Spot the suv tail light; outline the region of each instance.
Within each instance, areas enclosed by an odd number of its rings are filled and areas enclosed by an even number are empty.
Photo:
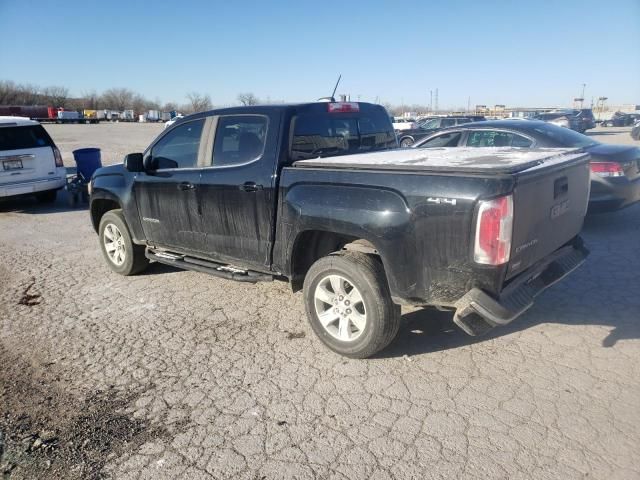
[[[474,261],[481,264],[494,265],[500,265],[509,261],[511,247],[513,220],[513,201],[512,194],[494,199],[479,201],[474,248]]]
[[[61,154],[58,148],[54,146],[55,147],[52,147],[53,152],[55,161],[55,166],[58,167],[64,167],[63,162]]]
[[[359,112],[359,104],[356,102],[333,102],[327,104],[328,112],[331,113]]]
[[[617,177],[624,176],[624,172],[620,164],[613,162],[591,162],[590,167],[591,171],[597,175],[603,177]]]

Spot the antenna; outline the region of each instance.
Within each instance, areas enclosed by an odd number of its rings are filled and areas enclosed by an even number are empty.
[[[341,74],[339,74],[339,77],[334,88],[332,95],[331,94],[332,101],[335,101],[334,96],[335,98],[335,94],[341,79]]]

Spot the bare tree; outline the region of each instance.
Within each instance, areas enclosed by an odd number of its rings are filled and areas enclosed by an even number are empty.
[[[12,81],[8,81],[2,80],[0,83],[0,105],[10,105],[16,103],[18,95],[18,86]]]
[[[177,104],[173,102],[166,102],[162,107],[162,111],[167,112],[176,111],[179,109]]]
[[[122,111],[129,108],[132,108],[133,101],[136,93],[126,88],[112,88],[105,91],[102,96],[102,101],[106,108]]]
[[[191,92],[186,95],[190,103],[188,107],[192,113],[204,111],[212,109],[212,102],[210,96],[207,94],[202,94],[195,92]]]
[[[37,85],[29,84],[19,84],[18,87],[18,97],[15,102],[20,105],[35,105],[43,101],[42,96],[40,89]]]
[[[67,102],[69,95],[69,91],[66,87],[58,86],[51,86],[43,89],[42,94],[47,103],[51,104],[55,107],[66,107]]]
[[[259,99],[252,93],[248,92],[250,93],[242,93],[237,96],[237,99],[243,106],[247,106],[256,105],[259,103]]]
[[[99,108],[99,97],[95,90],[91,90],[93,91],[88,91],[83,93],[81,97],[83,108],[87,109],[91,109],[95,110]]]

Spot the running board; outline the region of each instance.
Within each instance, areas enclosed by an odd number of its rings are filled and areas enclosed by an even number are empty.
[[[233,266],[200,259],[183,255],[176,254],[164,251],[157,251],[147,248],[144,254],[149,260],[187,270],[202,272],[222,278],[236,281],[254,283],[261,281],[273,281],[273,275],[247,270],[243,270]]]

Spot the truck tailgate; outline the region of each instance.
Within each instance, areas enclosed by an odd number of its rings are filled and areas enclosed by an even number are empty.
[[[549,255],[576,236],[581,230],[588,204],[590,184],[589,157],[588,153],[576,152],[563,154],[547,159],[542,163],[516,174],[516,185],[513,193],[514,213],[511,255],[506,275],[508,280]]]

